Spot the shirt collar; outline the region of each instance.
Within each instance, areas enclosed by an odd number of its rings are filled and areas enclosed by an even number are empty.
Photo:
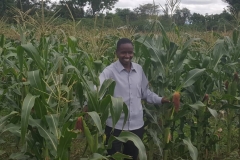
[[[125,70],[125,69],[122,64],[121,64],[119,60],[116,61],[116,66],[117,70],[119,73],[123,70]],[[135,64],[131,62],[132,66],[131,64],[131,71],[135,71],[136,73],[136,68]]]

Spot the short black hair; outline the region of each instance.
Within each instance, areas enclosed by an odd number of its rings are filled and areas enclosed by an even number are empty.
[[[122,38],[118,40],[117,45],[116,51],[119,49],[122,44],[124,44],[129,43],[133,45],[133,43],[130,39],[126,38]]]

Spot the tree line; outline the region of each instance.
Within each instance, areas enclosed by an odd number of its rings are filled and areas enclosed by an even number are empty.
[[[82,20],[82,25],[89,29],[94,26],[115,27],[119,27],[128,25],[131,26],[136,27],[137,30],[142,31],[150,29],[151,25],[153,19],[158,19],[166,28],[173,23],[177,24],[181,28],[203,31],[207,31],[211,30],[222,31],[231,30],[236,23],[237,23],[240,16],[240,0],[222,0],[228,4],[228,8],[224,10],[221,14],[203,15],[196,13],[191,13],[188,8],[179,8],[180,0],[168,0],[164,6],[152,4],[149,3],[140,5],[132,10],[125,8],[116,8],[114,13],[111,11],[118,0],[62,0],[58,1],[48,0],[0,0],[0,17],[7,17],[11,20],[15,13],[11,11],[15,8],[34,16],[38,12],[40,12],[44,9],[45,16],[56,16],[60,19],[69,19],[73,18],[77,20]]]

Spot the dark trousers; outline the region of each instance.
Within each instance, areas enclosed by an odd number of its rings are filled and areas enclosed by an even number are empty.
[[[125,143],[115,140],[112,144],[112,148],[108,150],[107,149],[108,155],[112,155],[117,152],[119,152],[130,156],[134,159],[132,160],[137,160],[138,154],[138,150],[137,148],[132,141],[128,141]],[[119,136],[122,130],[114,129],[112,132],[112,127],[106,126],[105,130],[106,138],[107,143],[110,136],[111,135],[118,137]],[[141,139],[143,138],[144,127],[141,128],[136,130],[129,131],[135,134]]]

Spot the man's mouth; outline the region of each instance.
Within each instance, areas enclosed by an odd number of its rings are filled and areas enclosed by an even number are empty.
[[[131,60],[129,59],[122,59],[127,62]]]

